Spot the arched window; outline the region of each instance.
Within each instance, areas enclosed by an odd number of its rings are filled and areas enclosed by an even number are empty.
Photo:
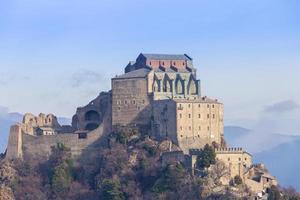
[[[183,80],[182,80],[178,78],[176,82],[176,93],[179,94],[184,94],[184,85]]]
[[[98,112],[93,110],[88,111],[85,115],[85,120],[88,121],[100,121],[100,116]]]
[[[165,76],[164,83],[163,92],[172,92],[172,81],[166,77]]]
[[[195,80],[191,79],[190,80],[188,86],[188,94],[192,95],[196,95],[197,93],[197,85]]]
[[[153,85],[153,91],[156,92],[160,92],[160,81],[156,79],[155,78]]]

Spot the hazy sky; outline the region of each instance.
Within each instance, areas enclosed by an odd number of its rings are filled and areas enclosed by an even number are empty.
[[[31,0],[0,0],[0,106],[6,107],[12,112],[53,113],[57,115],[71,117],[77,107],[85,105],[101,91],[110,89],[110,77],[121,73],[129,60],[134,60],[140,52],[151,53],[187,53],[192,57],[202,83],[203,94],[220,99],[225,105],[226,124],[243,124],[269,116],[284,118],[287,121],[299,119],[300,85],[300,0],[187,0],[183,1],[171,0]],[[300,132],[300,127],[296,127],[289,132]]]

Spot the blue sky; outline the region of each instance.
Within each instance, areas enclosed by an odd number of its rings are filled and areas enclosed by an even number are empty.
[[[0,106],[6,107],[12,112],[53,113],[57,115],[71,117],[78,106],[83,106],[95,97],[101,90],[110,90],[110,78],[121,73],[129,60],[134,60],[140,52],[153,53],[186,53],[194,58],[194,63],[198,70],[198,75],[202,81],[203,91],[205,95],[220,99],[225,105],[226,123],[247,126],[252,126],[263,119],[280,120],[284,121],[282,131],[300,134],[300,127],[296,126],[291,127],[290,121],[300,120],[299,104],[300,100],[299,80],[300,68],[300,0],[188,0],[184,1],[170,0],[55,0],[0,0]],[[290,108],[276,110],[276,106],[286,104],[283,108]],[[269,108],[275,108],[273,114]]]

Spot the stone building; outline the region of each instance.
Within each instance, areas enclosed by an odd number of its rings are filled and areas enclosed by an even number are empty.
[[[207,144],[217,143],[221,145],[223,136],[223,106],[220,102],[205,97],[201,97],[201,92],[200,81],[197,77],[196,69],[194,68],[192,58],[185,54],[181,55],[151,54],[140,54],[137,58],[135,62],[130,62],[125,69],[125,74],[116,77],[112,79],[112,126],[118,125],[151,126],[153,135],[161,139],[170,139],[182,149],[186,154],[190,148],[200,148]]]

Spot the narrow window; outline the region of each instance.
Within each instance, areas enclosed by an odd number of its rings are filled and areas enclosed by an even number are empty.
[[[189,130],[191,130],[191,126],[189,126]]]
[[[151,61],[150,64],[151,66]]]
[[[213,114],[213,118],[215,118],[215,114]]]
[[[189,109],[191,106],[189,103],[188,105]]]
[[[189,118],[191,118],[191,114],[189,114]]]
[[[209,114],[207,114],[207,118],[209,118]]]
[[[201,118],[201,114],[198,114],[198,118]]]
[[[198,104],[199,109],[201,106],[201,104]]]
[[[180,114],[180,118],[182,118],[182,114]]]
[[[208,103],[207,106],[208,109],[210,107]]]
[[[208,132],[210,129],[209,125],[207,128]]]
[[[214,108],[214,104],[213,103],[212,108]]]
[[[199,131],[201,131],[201,126],[199,126]]]

